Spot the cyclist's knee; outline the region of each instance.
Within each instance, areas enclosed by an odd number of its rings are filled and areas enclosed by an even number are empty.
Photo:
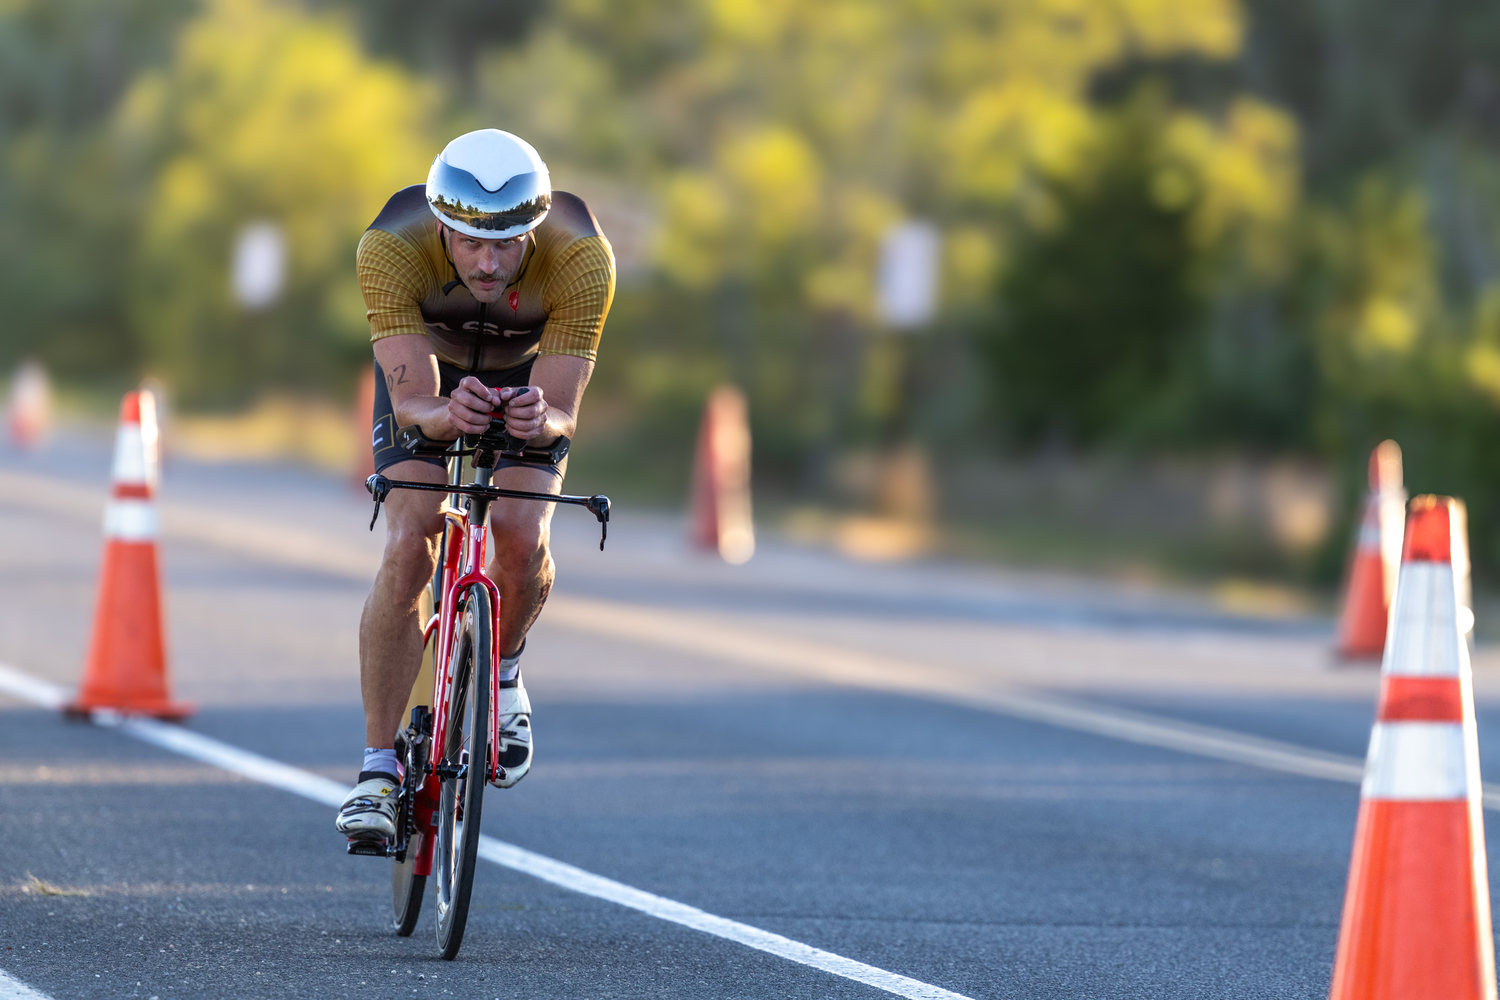
[[[541,524],[523,524],[509,527],[506,531],[496,533],[494,557],[502,573],[513,579],[532,579],[544,573],[551,563],[547,536]]]
[[[428,526],[415,518],[413,523],[393,522],[388,531],[383,560],[383,569],[404,583],[401,589],[415,591],[430,578],[436,567],[438,556],[439,535],[427,530]]]

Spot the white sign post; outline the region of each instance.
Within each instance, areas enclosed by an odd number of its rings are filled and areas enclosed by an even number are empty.
[[[280,226],[268,221],[258,221],[247,225],[240,233],[235,243],[231,273],[231,286],[235,300],[245,309],[255,311],[266,309],[275,303],[283,290],[286,266],[286,245]]]
[[[877,286],[877,313],[884,324],[898,331],[911,332],[928,324],[936,315],[939,276],[940,236],[933,224],[920,220],[912,220],[890,227],[882,243]]]

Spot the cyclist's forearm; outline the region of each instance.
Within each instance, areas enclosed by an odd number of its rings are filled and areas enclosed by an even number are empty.
[[[449,399],[437,396],[414,396],[392,401],[397,426],[406,426],[414,423],[419,425],[426,436],[435,440],[455,440],[462,432],[451,420],[449,412]]]
[[[535,447],[548,447],[562,437],[572,438],[576,430],[576,419],[572,413],[556,408],[549,408],[543,426],[534,437],[528,441],[528,445]]]

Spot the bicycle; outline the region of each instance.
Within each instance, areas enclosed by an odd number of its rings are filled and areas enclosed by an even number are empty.
[[[399,428],[397,439],[415,454],[447,457],[447,485],[389,479],[377,473],[365,481],[375,504],[371,530],[391,489],[407,489],[445,493],[442,558],[423,597],[433,607],[424,624],[424,662],[434,671],[429,704],[410,706],[410,724],[397,736],[396,749],[406,768],[399,790],[395,841],[353,840],[347,848],[350,854],[392,858],[392,927],[399,936],[409,936],[417,925],[428,876],[436,870],[436,936],[443,959],[454,959],[462,943],[477,857],[484,786],[505,776],[499,761],[499,717],[492,709],[498,697],[496,631],[501,594],[485,571],[491,502],[505,497],[589,508],[601,526],[601,551],[607,538],[610,502],[606,495],[575,496],[504,489],[491,485],[497,457],[556,464],[567,451],[567,438],[547,451],[534,451],[504,431],[503,420],[493,419],[489,431],[450,443],[427,439],[416,424]],[[461,482],[465,457],[472,459],[473,482]],[[475,765],[481,763],[483,780],[472,780]],[[412,697],[419,700],[422,678],[420,673]]]

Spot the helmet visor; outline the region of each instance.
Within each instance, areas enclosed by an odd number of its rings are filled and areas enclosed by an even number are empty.
[[[445,219],[468,229],[494,233],[496,238],[503,238],[507,230],[528,229],[551,208],[550,178],[546,172],[530,172],[513,176],[495,192],[484,188],[472,173],[447,163],[438,156],[431,167],[426,186],[426,198],[433,210]]]

